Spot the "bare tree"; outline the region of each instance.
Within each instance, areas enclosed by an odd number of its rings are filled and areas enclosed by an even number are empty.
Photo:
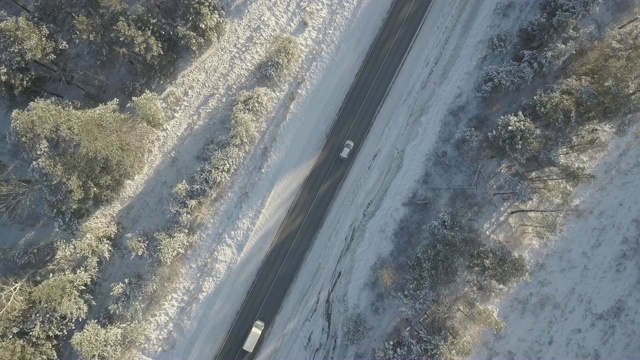
[[[30,293],[30,285],[26,277],[19,280],[14,279],[8,280],[0,281],[0,328],[4,326],[6,322],[16,317],[27,307]]]
[[[0,219],[11,222],[24,218],[31,207],[35,192],[36,184],[27,179],[19,180],[13,177],[6,179],[0,179]]]

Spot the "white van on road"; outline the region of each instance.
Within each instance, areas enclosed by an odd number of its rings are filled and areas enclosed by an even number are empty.
[[[264,328],[264,322],[257,320],[254,324],[245,341],[243,347],[244,350],[248,352],[252,352],[259,339]]]

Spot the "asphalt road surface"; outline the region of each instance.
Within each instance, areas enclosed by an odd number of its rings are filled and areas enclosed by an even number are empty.
[[[324,146],[281,226],[241,308],[215,359],[250,359],[259,351],[260,344],[269,330],[302,263],[306,254],[322,224],[333,199],[346,176],[348,170],[367,134],[391,84],[401,66],[414,38],[421,26],[432,0],[396,0],[392,7],[355,80],[344,101]],[[259,319],[265,322],[265,328],[255,350],[250,355],[241,348],[254,322]],[[355,145],[347,160],[338,159],[338,155],[347,139],[354,141]]]

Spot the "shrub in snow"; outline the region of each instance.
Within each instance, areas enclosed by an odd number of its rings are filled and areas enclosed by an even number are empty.
[[[249,91],[241,91],[238,95],[236,103],[233,110],[232,123],[232,130],[229,149],[230,155],[239,158],[254,145],[258,138],[259,132],[264,125],[264,116],[270,111],[274,104],[275,98],[273,94],[269,89],[263,87],[259,87]]]
[[[166,119],[161,101],[158,95],[147,90],[141,96],[132,98],[132,102],[128,107],[133,109],[136,118],[141,121],[154,128],[158,128],[165,123]]]
[[[275,101],[275,97],[272,91],[264,87],[258,87],[249,91],[245,90],[239,92],[236,99],[236,103],[233,109],[232,119],[235,122],[237,118],[244,116],[250,116],[255,121],[259,121],[269,112]]]
[[[230,178],[232,174],[243,159],[245,154],[258,141],[259,131],[264,127],[264,118],[274,105],[275,98],[271,90],[261,87],[248,91],[241,91],[238,95],[232,113],[232,126],[231,133],[226,141],[219,141],[207,148],[205,163],[198,168],[190,186],[185,182],[177,185],[174,191],[171,209],[173,213],[177,215],[182,224],[192,223],[193,211],[199,207],[206,196],[215,195]]]
[[[255,121],[253,115],[243,113],[234,115],[234,125],[231,131],[231,145],[238,149],[249,149],[258,139],[262,123]]]
[[[533,156],[539,151],[541,145],[538,132],[533,123],[520,112],[518,113],[504,116],[499,119],[496,129],[488,134],[490,140],[511,159],[521,163]]]
[[[465,338],[450,336],[447,340],[443,345],[441,349],[442,357],[444,359],[452,359],[467,358],[471,355],[472,351],[472,347],[470,341]]]
[[[139,276],[133,280],[127,279],[119,283],[112,285],[111,298],[107,307],[110,321],[133,321],[141,317],[141,305],[135,301],[140,299],[143,290],[141,276]]]
[[[385,289],[390,289],[396,285],[397,280],[398,276],[392,264],[385,260],[381,258],[374,263],[373,267],[376,271],[376,276],[378,284]]]
[[[128,238],[126,242],[127,247],[131,253],[132,257],[137,256],[139,257],[147,255],[147,244],[148,240],[142,236],[134,236],[127,234]]]
[[[502,33],[495,34],[489,38],[489,49],[493,52],[499,54],[503,54],[507,53],[514,43],[515,37],[512,32],[500,32]]]
[[[475,252],[469,261],[468,267],[473,270],[479,275],[487,279],[495,281],[500,284],[506,286],[514,284],[528,275],[528,268],[524,256],[514,254],[505,246],[484,246]]]
[[[198,170],[194,185],[190,186],[185,180],[178,184],[173,188],[170,207],[170,211],[177,217],[180,224],[187,226],[192,222],[193,211],[201,204],[201,200],[203,196],[208,190],[210,185],[203,182],[214,181],[212,180],[205,180],[201,177],[212,172],[208,169],[201,167]]]
[[[360,311],[356,313],[351,315],[344,321],[344,334],[346,339],[348,343],[353,345],[358,344],[364,340],[369,330],[369,325],[366,320],[364,316]]]
[[[278,82],[283,80],[295,70],[300,60],[300,46],[297,39],[292,36],[288,35],[277,37],[273,46],[269,52],[265,60],[259,65],[258,70],[260,76],[270,82]]]
[[[186,233],[184,230],[179,230],[174,232],[159,232],[155,234],[155,239],[157,243],[157,249],[155,255],[160,262],[161,263],[167,265],[172,263],[175,258],[185,253],[188,248],[194,241],[195,237]]]
[[[423,357],[416,345],[415,341],[405,334],[399,339],[387,341],[379,348],[375,349],[375,358],[389,360],[415,360],[422,359]]]
[[[455,146],[460,150],[465,151],[470,151],[476,148],[482,138],[481,133],[476,130],[472,128],[464,128],[457,133]]]
[[[495,14],[503,18],[508,16],[515,6],[515,3],[512,1],[502,1],[497,3],[494,9],[494,14]]]

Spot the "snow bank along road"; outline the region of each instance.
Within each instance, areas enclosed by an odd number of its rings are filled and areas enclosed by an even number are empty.
[[[262,338],[278,334],[269,334],[268,330],[276,315],[303,261],[304,257],[324,219],[326,213],[366,135],[381,104],[416,35],[431,4],[431,0],[397,0],[393,5],[352,86],[340,110],[324,146],[317,157],[316,162],[281,226],[241,308],[216,358],[225,359],[245,358],[246,353],[240,349],[255,320],[260,319],[266,323]],[[348,138],[356,143],[349,158],[345,161],[338,159],[337,155]]]

